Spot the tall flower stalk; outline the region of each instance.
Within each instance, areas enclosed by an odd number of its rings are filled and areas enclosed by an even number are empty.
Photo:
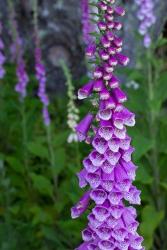
[[[144,46],[144,47],[149,48],[151,44],[151,40],[150,29],[152,25],[156,22],[156,17],[154,13],[154,0],[135,0],[136,4],[137,4],[138,8],[137,16],[140,22],[139,31],[139,32],[144,38],[143,42]]]
[[[5,58],[4,53],[3,51],[4,49],[4,44],[2,38],[2,32],[3,28],[1,20],[0,23],[0,79],[2,79],[4,77],[5,73],[4,64],[6,60],[6,56]]]
[[[17,83],[15,86],[15,90],[19,95],[20,103],[21,103],[20,107],[21,119],[22,134],[23,146],[23,152],[25,171],[25,178],[27,182],[29,189],[30,193],[32,190],[29,175],[28,157],[27,146],[28,141],[27,128],[26,108],[25,105],[25,98],[27,95],[27,87],[29,80],[29,79],[28,75],[26,71],[26,67],[24,57],[24,52],[22,40],[19,33],[17,20],[16,19],[16,15],[14,6],[12,1],[8,0],[9,15],[9,19],[11,31],[12,40],[13,48],[14,49],[12,52],[13,59],[16,64],[16,71]]]
[[[16,92],[18,92],[20,96],[20,100],[23,101],[27,94],[27,85],[29,81],[29,79],[26,69],[24,58],[24,52],[23,47],[22,40],[19,34],[17,21],[16,20],[16,16],[14,7],[12,1],[9,0],[8,2],[9,8],[9,16],[11,31],[13,45],[14,49],[13,54],[14,60],[16,63],[16,71],[17,81],[18,81],[15,87]]]
[[[43,120],[46,127],[50,125],[50,116],[48,111],[49,101],[48,94],[47,96],[46,89],[46,80],[47,82],[46,74],[46,70],[45,66],[42,61],[42,53],[40,43],[40,41],[38,29],[38,15],[37,4],[37,0],[33,0],[34,18],[34,30],[35,48],[35,66],[36,78],[38,82],[38,96],[43,106],[42,110]]]
[[[52,169],[52,174],[54,173],[55,163],[55,156],[52,142],[53,138],[50,115],[48,110],[49,102],[49,98],[46,92],[46,85],[47,79],[46,74],[46,70],[45,66],[42,61],[42,52],[40,44],[39,32],[38,25],[38,2],[37,0],[33,0],[33,9],[34,19],[33,17],[34,25],[34,30],[35,50],[35,68],[36,78],[38,82],[38,92],[37,94],[42,104],[42,113],[44,125],[45,125],[47,138],[48,148],[50,156],[50,165]],[[57,176],[53,176],[53,180],[56,187],[57,185]]]
[[[94,114],[89,112],[77,126],[76,129],[80,141],[85,141],[91,144],[93,148],[89,154],[83,161],[84,168],[77,174],[81,188],[88,186],[87,190],[81,199],[71,210],[72,218],[78,218],[88,207],[90,202],[94,202],[95,205],[88,216],[88,225],[82,232],[83,243],[76,250],[139,250],[143,250],[142,244],[143,238],[136,232],[139,225],[136,219],[137,216],[135,208],[130,205],[141,204],[140,192],[133,184],[135,177],[135,173],[137,168],[133,162],[131,156],[135,149],[131,145],[131,138],[128,136],[126,126],[131,127],[135,125],[135,115],[123,105],[127,100],[126,94],[121,90],[119,79],[115,76],[114,72],[116,65],[125,66],[129,63],[129,58],[121,53],[123,42],[121,38],[117,36],[116,32],[122,28],[122,24],[117,17],[125,15],[125,10],[120,6],[113,5],[115,0],[104,0],[94,4],[98,9],[99,20],[97,24],[100,32],[100,40],[96,40],[96,50],[91,54],[96,60],[96,67],[93,73],[93,78],[77,92],[79,99],[91,98],[92,94],[96,96],[98,103],[98,109]]]
[[[70,133],[67,140],[69,142],[67,143],[78,142],[78,137],[76,133],[75,128],[79,119],[79,112],[78,108],[77,108],[75,103],[76,97],[74,91],[74,87],[72,81],[72,77],[68,68],[64,62],[62,60],[61,65],[61,66],[63,70],[64,74],[66,78],[67,94],[68,98],[67,115],[67,123],[70,130]]]

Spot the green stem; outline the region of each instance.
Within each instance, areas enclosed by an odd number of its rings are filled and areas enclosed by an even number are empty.
[[[26,169],[26,173],[28,171],[29,173],[28,168],[28,161],[27,146],[27,140],[28,142],[27,138],[28,138],[27,134],[27,130],[26,123],[27,125],[26,119],[25,104],[24,100],[21,104],[21,108],[22,122],[22,127],[23,141],[24,157],[24,164]]]
[[[162,209],[161,208],[160,200],[159,197],[160,191],[159,187],[160,181],[160,177],[158,163],[158,159],[157,140],[157,129],[158,131],[157,124],[157,114],[154,109],[154,106],[152,105],[154,98],[155,93],[154,92],[154,84],[153,75],[152,66],[150,62],[150,51],[148,51],[148,89],[149,107],[149,121],[148,119],[150,135],[153,144],[153,148],[151,153],[151,157],[152,167],[154,178],[155,183],[153,185],[153,190],[155,197],[155,204],[158,210]]]
[[[2,191],[3,189],[4,193],[4,205],[5,211],[4,216],[5,222],[5,226],[4,230],[7,230],[5,231],[6,235],[6,237],[9,241],[11,239],[12,231],[12,225],[10,212],[9,207],[10,209],[11,202],[10,195],[11,197],[10,188],[9,184],[1,187],[3,187]],[[4,167],[3,168],[1,173],[1,177],[0,179],[1,183],[3,183],[7,180],[6,175],[6,171]]]
[[[56,175],[54,175],[55,162],[55,158],[53,146],[52,141],[52,136],[51,125],[47,126],[46,127],[47,140],[49,152],[50,158],[49,156],[50,162],[50,164],[52,171],[54,185],[57,189],[58,181],[58,176]]]
[[[28,187],[28,194],[30,201],[34,197],[34,193],[32,189],[30,174],[29,169],[29,162],[27,148],[28,141],[27,130],[27,123],[25,107],[25,102],[23,99],[23,102],[21,104],[21,109],[22,125],[22,137],[23,149],[24,165],[24,177]]]
[[[147,56],[148,64],[148,88],[149,108],[148,121],[150,134],[151,140],[153,144],[153,147],[150,155],[150,159],[154,180],[152,187],[152,190],[156,209],[159,211],[163,209],[163,203],[162,198],[160,192],[160,175],[158,161],[158,147],[157,143],[158,131],[158,115],[155,109],[154,110],[153,102],[155,98],[155,89],[157,77],[157,73],[155,68],[154,71],[154,76],[152,66],[150,60],[150,52],[149,50]],[[161,225],[159,228],[160,238],[162,243],[163,242],[164,236],[164,231]]]
[[[76,162],[78,167],[82,166],[81,165],[81,160],[79,147],[79,143],[77,142],[75,143],[76,155]]]

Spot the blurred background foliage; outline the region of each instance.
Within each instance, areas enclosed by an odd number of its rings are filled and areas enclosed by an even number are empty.
[[[14,64],[6,64],[6,77],[0,81],[0,186],[0,250],[7,250],[72,250],[81,242],[81,231],[86,223],[86,214],[77,220],[72,220],[70,216],[70,209],[78,200],[82,193],[78,186],[76,174],[81,168],[82,160],[91,147],[82,143],[68,143],[67,139],[70,133],[67,123],[67,113],[68,97],[65,90],[51,96],[50,112],[52,121],[50,130],[46,131],[41,118],[41,105],[34,91],[37,87],[37,82],[31,72],[27,95],[25,102],[21,104],[14,89],[16,83],[15,68]],[[164,32],[145,54],[140,48],[136,52],[136,63],[127,69],[121,69],[116,72],[124,79],[122,86],[130,97],[127,105],[136,115],[137,125],[129,131],[135,147],[134,160],[139,167],[137,173],[136,184],[142,191],[142,205],[138,209],[140,225],[140,232],[145,240],[146,250],[167,250],[167,218],[166,214],[167,206],[167,82],[166,48],[167,42]],[[85,116],[91,104],[75,101],[80,110],[80,117]],[[87,75],[72,82],[76,89],[88,80]]]

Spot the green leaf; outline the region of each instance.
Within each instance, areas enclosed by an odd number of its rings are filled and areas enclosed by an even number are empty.
[[[41,158],[45,158],[47,159],[49,158],[48,151],[47,147],[44,146],[38,142],[32,142],[28,144],[28,148],[29,152],[36,156]]]
[[[153,179],[150,175],[147,170],[147,166],[140,165],[142,164],[140,162],[139,169],[138,167],[137,172],[136,181],[138,181],[144,184],[151,184],[153,180]]]
[[[53,169],[53,173],[54,175],[58,175],[64,168],[65,166],[66,158],[65,149],[63,148],[59,148],[58,150],[57,148],[54,154],[55,158],[55,165]]]
[[[167,154],[161,154],[159,158],[158,164],[160,171],[160,179],[162,183],[163,181],[163,183],[167,181],[167,173],[166,168],[167,158]]]
[[[53,197],[53,187],[50,181],[50,180],[45,177],[41,175],[38,175],[34,173],[31,173],[30,175],[33,182],[34,188],[36,188],[39,192],[40,194],[47,195],[51,197]]]
[[[15,158],[14,156],[10,156],[6,158],[6,160],[11,168],[18,173],[19,173],[23,174],[24,172],[24,167],[21,162],[20,162],[18,158]]]
[[[167,88],[167,72],[163,72],[165,73],[161,73],[159,79],[158,78],[158,83],[155,89],[155,101],[156,101],[159,108],[160,108],[161,104],[166,100],[167,100],[167,90],[166,92]]]
[[[160,185],[166,192],[167,190],[167,182],[161,182]]]
[[[53,145],[56,147],[58,147],[62,145],[67,141],[67,136],[68,138],[69,131],[64,131],[62,132],[56,133],[56,136],[54,136],[53,141]]]
[[[160,121],[161,121],[159,128],[160,128],[159,131],[159,135],[157,139],[158,140],[157,144],[158,146],[158,150],[159,152],[167,154],[167,131],[166,126],[167,128],[166,119],[167,121],[166,116],[166,114],[164,114],[164,117],[163,117],[165,121],[162,121],[162,117]]]
[[[131,88],[125,90],[128,92],[129,101],[128,99],[127,107],[128,107],[136,113],[137,112],[141,112],[142,114],[145,110],[142,108],[147,106],[146,100],[148,99],[145,96],[144,89],[143,91],[142,86],[140,86],[138,90],[135,90]]]
[[[133,144],[136,150],[135,149],[134,156],[134,160],[136,161],[138,160],[148,152],[152,147],[153,146],[151,140],[147,139],[149,138],[144,137],[144,135],[137,133],[133,135]]]
[[[156,45],[157,49],[159,47],[165,46],[167,43],[167,39],[162,37],[162,35],[158,40]]]
[[[163,219],[164,217],[164,211],[156,211],[154,207],[150,205],[149,205],[145,207],[144,208],[142,212],[142,222],[140,227],[140,231],[142,235],[144,238],[144,244],[147,250],[151,249],[153,244],[154,233],[156,229],[159,225]]]
[[[33,218],[32,223],[35,225],[43,223],[50,223],[48,224],[52,223],[52,219],[53,219],[50,213],[48,212],[50,211],[44,210],[45,209],[38,206],[32,206],[32,208],[30,209],[33,214]]]

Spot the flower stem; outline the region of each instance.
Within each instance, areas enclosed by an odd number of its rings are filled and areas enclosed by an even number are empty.
[[[22,125],[22,139],[23,149],[24,165],[24,177],[28,187],[28,195],[30,200],[34,199],[34,193],[32,189],[32,185],[31,180],[29,169],[29,162],[27,148],[28,141],[27,130],[27,123],[25,107],[25,101],[23,100],[21,104],[21,109]]]
[[[46,127],[47,143],[48,143],[49,155],[51,157],[49,157],[51,169],[52,169],[53,180],[55,188],[57,188],[58,182],[58,176],[56,175],[54,175],[55,161],[54,148],[53,150],[52,137],[53,139],[52,134],[51,125],[47,126]]]
[[[76,153],[76,162],[78,167],[81,167],[81,159],[80,154],[79,143],[77,142],[75,143]]]
[[[154,82],[153,75],[152,66],[150,62],[150,51],[148,50],[148,89],[149,107],[149,114],[148,118],[150,135],[153,145],[153,150],[152,148],[151,156],[152,168],[155,182],[153,186],[153,190],[155,197],[155,204],[158,210],[160,210],[161,206],[159,196],[159,192],[160,192],[159,188],[160,180],[158,163],[158,159],[157,140],[157,129],[158,131],[157,124],[157,113],[154,109],[154,106],[152,105],[154,98],[155,93],[154,92]]]
[[[26,122],[27,124],[26,119],[25,106],[25,102],[23,101],[21,105],[21,109],[22,121],[22,128],[23,142],[24,158],[24,163],[26,170],[27,173],[28,171],[28,161],[27,146],[27,133]]]
[[[151,51],[148,51],[148,55],[147,53],[148,59],[148,87],[149,107],[149,112],[148,119],[150,135],[153,145],[152,152],[151,150],[150,160],[152,168],[154,179],[153,185],[152,186],[152,190],[156,209],[159,211],[163,210],[163,201],[160,192],[160,175],[158,161],[158,149],[157,145],[158,127],[158,114],[155,109],[153,105],[152,105],[154,100],[155,94],[155,89],[157,77],[156,77],[158,72],[156,72],[156,67],[154,70],[154,76],[152,66],[150,62],[150,57]],[[163,242],[164,236],[164,231],[162,227],[160,225],[159,229],[160,237],[162,242]]]

